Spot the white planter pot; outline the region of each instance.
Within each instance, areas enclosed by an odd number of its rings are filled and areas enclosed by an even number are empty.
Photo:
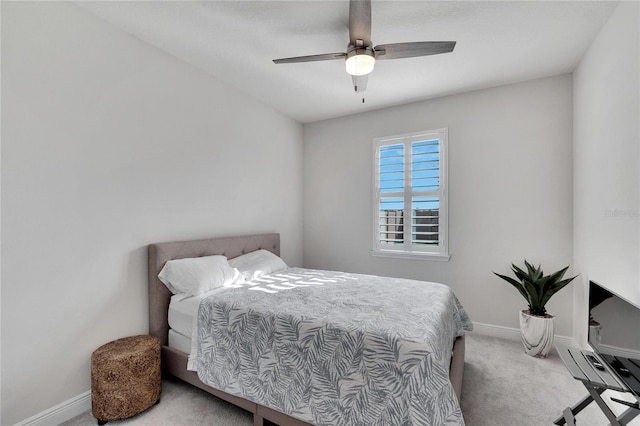
[[[526,353],[531,356],[538,357],[546,357],[553,345],[554,333],[553,316],[549,315],[546,317],[533,316],[523,309],[520,313],[520,326],[522,338],[522,342]]]

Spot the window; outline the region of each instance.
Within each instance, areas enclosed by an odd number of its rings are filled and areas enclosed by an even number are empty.
[[[447,203],[447,150],[448,128],[429,131],[374,139],[374,240],[373,255],[405,257],[431,256],[439,260],[448,260]]]

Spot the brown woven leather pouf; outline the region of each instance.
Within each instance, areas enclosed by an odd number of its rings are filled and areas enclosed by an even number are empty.
[[[145,410],[157,402],[160,397],[162,384],[161,377],[160,342],[158,338],[153,336],[140,335],[119,339],[103,345],[93,352],[91,362],[92,412],[99,425],[111,420],[128,418]]]

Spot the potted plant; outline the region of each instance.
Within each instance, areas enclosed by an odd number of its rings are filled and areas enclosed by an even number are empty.
[[[545,306],[551,297],[571,282],[576,276],[564,279],[563,278],[569,266],[546,276],[540,266],[535,267],[524,259],[526,271],[512,263],[512,270],[517,279],[493,272],[494,274],[513,285],[528,302],[528,310],[520,310],[520,327],[522,335],[522,341],[527,354],[538,357],[546,357],[553,344],[554,333],[553,328],[553,316],[547,313]]]

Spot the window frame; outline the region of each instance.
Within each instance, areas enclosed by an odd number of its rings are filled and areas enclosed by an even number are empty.
[[[374,138],[373,143],[373,184],[372,227],[373,247],[371,254],[375,256],[444,261],[450,260],[449,250],[448,213],[448,127],[431,130]],[[402,245],[391,247],[380,242],[380,200],[385,197],[403,197],[404,201],[403,211],[411,210],[411,201],[414,196],[439,196],[438,217],[438,245],[428,246],[412,244],[410,236],[412,232],[412,226],[403,226],[404,236]],[[412,143],[433,140],[439,141],[439,189],[432,191],[414,191],[411,185],[411,175]],[[380,151],[383,146],[399,145],[404,144],[405,165],[404,170],[405,182],[403,191],[384,196],[379,187],[380,171]]]

